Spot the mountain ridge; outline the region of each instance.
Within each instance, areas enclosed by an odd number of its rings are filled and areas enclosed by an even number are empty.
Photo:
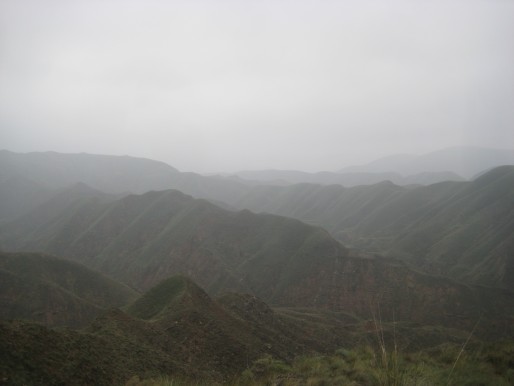
[[[204,200],[195,199],[177,191],[163,191],[123,197],[107,203],[88,203],[69,214],[56,214],[59,221],[52,219],[44,234],[32,233],[28,239],[16,241],[17,248],[41,250],[70,257],[141,290],[146,290],[173,274],[185,274],[201,285],[212,296],[228,291],[244,292],[255,295],[274,306],[303,307],[352,312],[361,317],[371,317],[372,305],[378,303],[384,307],[383,318],[407,318],[412,321],[461,326],[469,324],[484,313],[504,324],[514,305],[508,291],[466,286],[445,278],[427,275],[414,271],[398,260],[375,256],[361,257],[351,253],[322,229],[289,218],[266,214],[257,215],[247,210],[236,212],[227,211]],[[400,188],[390,183],[381,183],[379,187],[394,194]],[[384,194],[372,192],[377,198]],[[4,239],[4,248],[10,243]]]
[[[514,164],[514,149],[500,149],[462,146],[442,149],[419,155],[414,155],[408,154],[387,156],[363,165],[345,167],[339,172],[395,172],[405,175],[427,172],[436,172],[451,171],[468,179],[483,171],[500,165],[509,164]]]
[[[513,231],[512,222],[514,218],[512,196],[514,192],[514,166],[501,166],[486,173],[471,182],[443,182],[423,187],[401,187],[388,183],[348,188],[307,184],[301,184],[284,187],[258,186],[233,206],[241,208],[248,208],[256,212],[265,212],[294,217],[311,224],[322,226],[340,241],[351,247],[401,258],[428,272],[445,274],[472,282],[493,285],[498,282],[505,288],[513,288],[510,252],[512,247]]]
[[[39,322],[49,326],[70,326],[77,327],[84,326],[107,309],[122,306],[136,297],[137,293],[126,286],[116,282],[103,275],[75,262],[51,256],[33,253],[10,253],[0,252],[0,308],[3,319],[26,319]]]

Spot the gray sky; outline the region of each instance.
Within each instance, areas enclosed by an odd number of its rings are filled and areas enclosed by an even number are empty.
[[[280,169],[331,170],[394,153],[422,153],[449,146],[464,145],[514,148],[514,0],[305,1],[263,0],[218,1],[210,0],[156,1],[0,0],[0,148],[21,152],[45,150],[134,155],[166,161],[181,170],[203,172],[274,168]]]

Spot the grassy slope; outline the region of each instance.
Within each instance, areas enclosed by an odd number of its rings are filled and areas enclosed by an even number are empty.
[[[468,337],[466,332],[409,323],[378,323],[378,336],[374,321],[361,321],[347,314],[308,309],[272,309],[254,296],[230,293],[215,301],[189,279],[181,276],[169,278],[150,290],[126,308],[126,312],[111,310],[82,331],[52,330],[39,325],[23,322],[0,322],[0,378],[11,384],[123,385],[129,380],[134,384],[140,384],[136,379],[185,378],[196,384],[268,384],[271,380],[288,379],[290,384],[339,384],[347,384],[379,385],[382,377],[391,377],[391,370],[380,362],[379,336],[383,336],[390,359],[396,343],[401,355],[396,373],[406,380],[416,380],[431,384],[447,379],[452,364],[459,354],[458,350]],[[500,384],[513,375],[508,372],[511,361],[512,345],[502,343],[488,349],[473,338],[462,360],[453,377],[454,381],[478,379],[488,381],[482,384]],[[332,353],[339,348],[336,356],[319,356]],[[236,376],[245,370],[242,377]]]
[[[0,306],[2,319],[24,319],[36,321],[49,325],[82,326],[90,322],[107,308],[118,307],[126,304],[137,295],[133,290],[77,263],[41,254],[21,253],[0,253]]]
[[[153,288],[127,307],[126,313],[119,310],[111,310],[100,317],[83,331],[62,330],[51,330],[39,325],[23,322],[0,322],[0,376],[14,384],[123,384],[133,376],[151,377],[160,374],[200,378],[207,382],[221,381],[235,375],[261,356],[270,355],[287,361],[300,353],[333,350],[341,343],[341,323],[337,321],[326,321],[327,328],[323,330],[314,327],[311,323],[280,316],[259,300],[249,296],[234,294],[227,295],[220,303],[213,300],[190,279],[180,276],[169,278]]]

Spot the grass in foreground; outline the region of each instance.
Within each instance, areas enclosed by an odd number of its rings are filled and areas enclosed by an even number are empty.
[[[311,356],[299,357],[290,363],[286,363],[268,356],[259,359],[237,377],[219,384],[237,386],[278,385],[283,386],[330,386],[335,385],[362,386],[405,386],[462,385],[505,386],[514,384],[514,342],[502,342],[494,344],[474,344],[461,353],[462,346],[451,344],[445,344],[428,350],[415,353],[388,352],[386,360],[381,350],[366,346],[351,350],[341,349],[329,356]],[[157,379],[141,380],[136,377],[127,382],[127,386],[197,386],[214,384],[198,380],[184,380],[165,377]]]

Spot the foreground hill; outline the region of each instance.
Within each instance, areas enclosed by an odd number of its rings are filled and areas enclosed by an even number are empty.
[[[136,297],[137,293],[127,287],[83,266],[78,263],[40,254],[20,253],[13,254],[0,252],[0,313],[3,319],[23,319],[36,321],[53,326],[59,325],[78,326],[84,326],[108,308],[123,306]]]
[[[4,249],[17,250],[39,250],[72,258],[141,290],[146,290],[170,275],[181,273],[189,276],[213,295],[228,291],[250,293],[275,306],[310,307],[349,312],[362,317],[370,317],[380,306],[384,318],[406,319],[419,322],[467,327],[483,314],[501,326],[509,322],[514,306],[511,292],[478,287],[468,287],[446,279],[421,274],[394,260],[381,258],[362,258],[352,255],[323,229],[288,218],[265,214],[257,215],[247,210],[236,212],[224,210],[206,201],[194,199],[177,191],[163,191],[131,196],[112,201],[80,201],[34,228],[35,219],[8,224],[0,229]],[[17,229],[13,236],[9,229]]]
[[[176,379],[187,378],[193,384],[266,384],[283,380],[285,374],[295,384],[304,384],[303,377],[332,384],[381,385],[390,371],[403,378],[408,374],[409,379],[437,384],[448,379],[451,364],[459,354],[462,345],[469,337],[469,333],[445,328],[396,322],[389,324],[373,321],[361,321],[346,314],[323,312],[310,309],[272,309],[254,296],[229,293],[215,301],[187,277],[175,276],[162,281],[122,310],[114,309],[105,313],[83,330],[51,329],[32,323],[16,321],[0,322],[0,377],[5,384],[44,385],[94,385],[157,384],[138,381],[148,379],[161,380],[162,384],[182,384]],[[479,376],[487,369],[487,379],[479,384],[508,384],[509,374],[508,367],[511,361],[512,345],[501,343],[484,351],[474,337],[470,343],[473,347],[473,366],[483,362],[478,370],[456,368],[455,379],[485,379]],[[399,346],[402,360],[399,367],[392,370],[379,361],[379,350],[387,349],[386,356],[393,355],[389,348]],[[319,355],[333,353],[337,350],[337,356],[324,359]],[[493,368],[485,367],[485,363],[495,364]],[[243,377],[236,378],[244,370]]]
[[[514,185],[514,166],[504,166],[493,169],[471,182],[445,182],[424,187],[406,188],[386,182],[374,185],[349,188],[303,184],[284,187],[254,187],[250,193],[234,205],[241,208],[293,217],[326,228],[334,236],[348,245],[404,259],[414,265],[430,272],[447,275],[472,282],[514,289]]]
[[[135,376],[146,378],[162,375],[183,376],[200,379],[209,384],[215,381],[223,383],[230,377],[240,372],[255,360],[265,355],[270,355],[283,360],[290,360],[301,353],[330,352],[349,340],[343,337],[351,335],[341,332],[343,324],[336,320],[315,323],[298,317],[294,319],[275,312],[257,298],[247,295],[231,294],[225,296],[222,302],[215,301],[189,279],[180,276],[166,279],[127,307],[126,313],[116,308],[107,312],[82,331],[48,329],[42,326],[24,322],[0,322],[0,375],[11,384],[80,385],[86,384],[105,385],[122,385]]]

